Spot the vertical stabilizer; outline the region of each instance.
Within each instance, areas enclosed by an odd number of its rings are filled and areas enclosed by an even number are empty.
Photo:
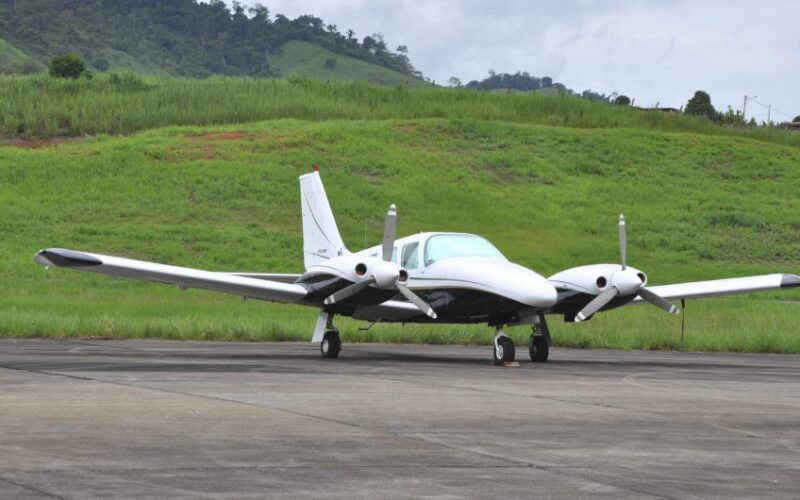
[[[304,245],[304,263],[306,268],[331,258],[348,253],[341,238],[319,174],[316,170],[311,173],[299,176],[300,183]]]

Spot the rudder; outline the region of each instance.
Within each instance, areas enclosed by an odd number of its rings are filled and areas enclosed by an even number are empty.
[[[306,269],[325,260],[348,253],[339,233],[326,193],[317,169],[313,173],[305,174],[299,177],[300,183],[304,248],[304,264]]]

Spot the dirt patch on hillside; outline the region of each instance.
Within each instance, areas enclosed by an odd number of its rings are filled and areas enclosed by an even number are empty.
[[[80,141],[86,139],[83,137],[57,137],[42,139],[20,139],[16,138],[10,139],[5,139],[0,137],[0,147],[16,147],[26,149],[39,149],[53,147],[63,144]]]
[[[248,137],[248,134],[243,132],[218,132],[214,133],[208,133],[200,135],[190,135],[186,137],[192,140],[206,141],[221,140],[240,140]]]
[[[394,129],[399,131],[408,132],[416,132],[418,126],[419,125],[411,123],[413,124],[399,124],[394,126]]]

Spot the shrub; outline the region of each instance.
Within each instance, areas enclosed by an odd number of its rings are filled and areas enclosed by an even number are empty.
[[[624,106],[628,106],[632,103],[629,97],[624,95],[618,95],[614,101],[614,104]]]
[[[77,54],[71,53],[58,56],[52,59],[49,65],[49,74],[54,77],[77,79],[86,73],[87,69],[86,63]]]

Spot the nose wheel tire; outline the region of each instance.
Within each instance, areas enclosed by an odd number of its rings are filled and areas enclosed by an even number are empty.
[[[323,358],[332,359],[337,358],[341,350],[341,341],[338,333],[333,331],[329,331],[324,334],[323,339],[320,345],[321,355]]]
[[[546,362],[549,354],[549,344],[544,335],[536,335],[531,337],[531,341],[529,349],[529,352],[532,362]]]
[[[512,340],[508,337],[504,335],[500,335],[495,342],[493,360],[495,365],[501,365],[505,363],[513,362],[515,358],[515,347]]]

